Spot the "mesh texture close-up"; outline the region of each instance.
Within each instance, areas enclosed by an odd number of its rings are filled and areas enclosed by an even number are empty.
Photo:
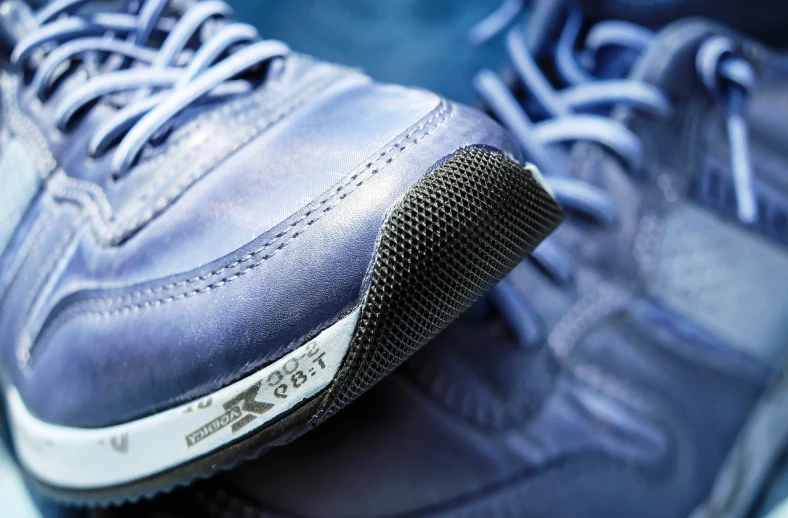
[[[541,187],[532,170],[525,169],[501,154],[478,148],[461,150],[409,192],[390,217],[383,235],[371,281],[371,286],[346,360],[315,422],[322,420],[342,408],[406,359],[471,305],[480,295],[488,290],[538,244],[541,237],[557,226],[562,216],[560,208]]]

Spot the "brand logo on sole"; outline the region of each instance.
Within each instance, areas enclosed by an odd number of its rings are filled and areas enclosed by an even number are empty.
[[[224,413],[185,437],[188,447],[191,447],[231,424],[233,432],[237,432],[273,407],[272,403],[259,402],[255,400],[260,390],[262,382],[257,382],[249,388],[223,404]]]

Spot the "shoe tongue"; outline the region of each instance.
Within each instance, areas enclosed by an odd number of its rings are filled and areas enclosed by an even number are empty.
[[[631,79],[650,83],[656,86],[672,98],[684,99],[695,92],[700,86],[696,64],[698,49],[707,38],[717,35],[733,34],[729,28],[710,20],[693,18],[673,22],[658,31],[653,41],[628,74]]]
[[[673,107],[673,114],[666,119],[659,117],[649,117],[636,108],[631,108],[621,105],[612,109],[610,118],[626,126],[638,137],[643,137],[642,133],[648,129],[665,133],[664,139],[675,139],[677,148],[681,145],[680,137],[665,128],[672,123],[680,123],[689,115],[683,112],[689,102],[710,95],[700,80],[696,63],[699,49],[703,42],[712,36],[733,34],[728,28],[709,20],[695,18],[674,22],[658,31],[645,51],[635,55],[627,52],[615,52],[601,59],[595,74],[603,79],[627,79],[652,85],[668,99]],[[610,162],[611,168],[620,169],[622,165],[615,155],[604,151],[604,162]],[[654,162],[663,163],[667,157],[651,157],[646,147],[643,166]],[[572,149],[583,149],[600,145],[580,141]],[[578,170],[577,158],[569,166],[574,174]],[[624,171],[626,175],[640,176],[638,171]],[[594,169],[584,166],[580,170],[587,171]],[[573,152],[572,156],[584,153]],[[650,123],[643,124],[644,119]]]
[[[626,172],[608,155],[595,167],[587,167],[578,161],[571,170],[613,194],[623,215],[621,229],[607,244],[600,240],[602,249],[628,248],[638,267],[633,278],[645,296],[710,332],[724,343],[770,362],[785,332],[784,316],[771,308],[784,308],[788,298],[779,273],[788,267],[788,253],[776,243],[785,242],[784,231],[774,232],[771,214],[786,214],[788,191],[784,178],[788,133],[778,121],[785,120],[783,105],[775,100],[784,96],[785,67],[780,72],[777,60],[755,42],[738,39],[732,31],[718,23],[700,18],[677,21],[661,29],[628,77],[654,85],[669,97],[675,109],[668,119],[655,119],[633,110],[617,109],[612,117],[627,125],[643,143],[645,168],[640,172]],[[758,72],[758,79],[747,100],[751,158],[758,192],[759,220],[746,229],[736,219],[736,202],[728,133],[724,123],[725,106],[706,92],[695,66],[699,48],[710,36],[732,36]],[[637,194],[628,197],[622,187],[629,180]]]
[[[583,266],[599,273],[604,278],[636,286],[650,267],[652,220],[651,213],[661,214],[660,202],[664,198],[688,197],[688,187],[697,175],[696,164],[683,163],[678,157],[697,156],[699,149],[689,152],[687,134],[690,117],[701,122],[702,114],[683,112],[689,100],[706,99],[706,94],[697,77],[695,59],[699,45],[709,35],[718,33],[719,26],[713,22],[695,19],[674,23],[657,33],[646,52],[623,66],[612,57],[607,65],[610,79],[626,77],[652,84],[675,104],[675,116],[666,118],[648,115],[638,110],[621,105],[612,110],[611,118],[628,128],[643,147],[642,163],[633,169],[610,149],[597,142],[579,141],[568,149],[556,146],[556,154],[564,157],[569,176],[598,188],[609,196],[616,208],[618,222],[614,227],[597,231],[583,220],[570,218],[555,235],[562,248],[579,259]]]

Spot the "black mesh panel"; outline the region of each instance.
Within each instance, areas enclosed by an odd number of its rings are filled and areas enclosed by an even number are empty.
[[[560,222],[561,210],[529,172],[502,154],[476,148],[470,148],[459,152],[408,193],[389,218],[383,235],[368,294],[346,359],[326,401],[314,421],[319,422],[343,407],[395,368],[458,316],[506,274]]]

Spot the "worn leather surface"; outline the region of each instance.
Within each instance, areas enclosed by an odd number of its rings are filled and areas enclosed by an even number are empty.
[[[97,109],[64,134],[51,126],[53,104],[34,102],[23,85],[13,98],[14,77],[4,78],[5,123],[38,154],[45,184],[20,228],[24,230],[0,261],[1,296],[0,327],[4,376],[17,387],[32,413],[55,424],[88,427],[104,426],[145,415],[217,389],[284,355],[360,303],[384,220],[402,196],[440,161],[463,147],[483,145],[520,158],[504,131],[479,112],[450,103],[426,91],[376,84],[360,73],[294,56],[271,72],[270,82],[247,97],[209,111],[184,114],[187,119],[162,145],[147,149],[141,163],[120,179],[110,177],[107,158],[87,160],[84,152],[92,130],[106,115]],[[38,130],[28,131],[32,120]]]

